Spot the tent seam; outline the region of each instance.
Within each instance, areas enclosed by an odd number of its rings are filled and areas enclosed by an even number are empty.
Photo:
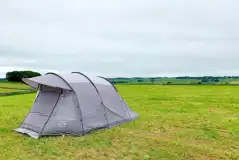
[[[57,74],[52,72],[49,72],[45,74],[52,74],[62,79],[69,87],[75,94],[76,95],[77,95],[74,89],[73,88],[64,78]],[[83,129],[82,133],[84,136],[84,130],[83,117],[80,105],[78,98],[77,99],[78,105],[76,106],[80,106],[79,107],[81,118],[80,120],[82,124],[82,131]]]
[[[44,131],[45,127],[49,121],[58,103],[63,92],[62,88],[61,91],[61,93],[60,93],[54,106],[47,120],[44,124],[42,129],[40,133],[40,137],[41,136],[43,131]]]
[[[116,92],[118,92],[117,88],[107,79],[101,76],[97,76],[102,79],[103,79],[109,83],[110,83],[110,85],[114,88]]]
[[[126,110],[128,113],[130,119],[132,119],[132,118],[129,112],[129,109],[124,101],[124,99],[118,94],[118,90],[117,89],[109,80],[104,77],[100,76],[98,76],[98,77],[103,79],[107,81],[109,83],[110,83],[111,86],[115,89],[117,94],[121,99],[121,103],[124,102],[123,106],[124,105],[126,109]],[[124,117],[123,119],[125,119]],[[107,109],[108,109],[108,108],[107,107]],[[112,112],[113,112],[113,111],[112,110]]]
[[[79,74],[85,77],[86,79],[87,77],[87,79],[92,85],[95,89],[97,93],[101,100],[101,104],[104,106],[104,110],[107,123],[107,127],[109,128],[109,124],[108,119],[105,108],[107,108],[103,101],[103,98],[102,98],[100,93],[98,89],[94,83],[89,77],[84,74],[80,72],[71,72],[74,73]]]
[[[123,101],[124,107],[125,105],[126,110],[128,113],[130,119],[132,119],[131,114],[130,116],[129,108],[126,104],[122,97],[121,98],[121,104]]]

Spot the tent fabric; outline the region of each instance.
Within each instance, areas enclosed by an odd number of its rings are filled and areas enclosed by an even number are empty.
[[[65,83],[63,79],[60,78],[54,74],[46,74],[48,75],[39,76],[32,78],[23,78],[22,80],[27,84],[32,87],[32,88],[37,89],[39,84],[55,87],[61,88],[64,89],[71,90],[71,88]]]
[[[102,77],[86,76],[85,74],[78,72],[73,72],[69,74],[62,74],[48,73],[44,75],[32,78],[24,78],[23,81],[30,86],[36,89],[38,89],[36,97],[31,109],[18,129],[16,129],[17,132],[26,134],[34,138],[38,138],[47,135],[74,135],[81,136],[98,129],[109,128],[135,120],[139,115],[132,110],[130,108],[119,94],[116,88],[106,79]]]

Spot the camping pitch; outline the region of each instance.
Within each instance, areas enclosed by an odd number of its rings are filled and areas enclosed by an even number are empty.
[[[78,72],[73,72],[69,74],[61,75],[54,73],[48,73],[44,75],[36,77],[22,79],[25,83],[33,88],[37,89],[37,95],[30,111],[21,124],[20,128],[16,129],[17,132],[26,134],[34,138],[38,138],[47,135],[74,135],[81,136],[98,129],[109,128],[134,120],[138,117],[138,114],[131,110],[130,108],[119,94],[116,88],[106,79],[102,77],[90,77]]]

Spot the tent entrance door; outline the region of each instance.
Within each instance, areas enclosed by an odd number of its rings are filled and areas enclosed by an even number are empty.
[[[44,127],[51,115],[60,97],[61,93],[60,91],[42,91],[40,92],[39,92],[38,96],[36,99],[34,104],[33,105],[31,110],[24,121],[21,127],[24,128],[34,131],[38,133],[42,132],[42,131]]]

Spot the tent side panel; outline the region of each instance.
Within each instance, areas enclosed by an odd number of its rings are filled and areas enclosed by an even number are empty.
[[[89,83],[90,81],[90,83],[94,88],[98,96],[99,99],[100,97],[101,105],[102,109],[103,107],[104,113],[104,118],[106,123],[103,127],[103,128],[106,127],[107,127],[108,129],[109,125],[107,117],[106,110],[105,110],[106,108],[102,98],[99,91],[98,90],[96,86],[93,81],[92,81],[90,77],[89,77],[83,73],[79,72],[72,72],[72,74],[77,74],[81,76],[81,78],[84,78],[84,82],[86,80],[88,80]],[[101,117],[102,116],[98,117],[101,118]]]
[[[104,80],[108,82],[115,90],[117,92],[118,92],[117,88],[107,79],[101,76],[98,76],[99,78]]]
[[[107,122],[106,120],[104,108],[100,97],[97,92],[95,88],[88,79],[84,76],[76,73],[72,73],[72,74],[66,76],[62,75],[61,76],[68,82],[74,90],[76,94],[78,99],[81,112],[83,125],[84,133],[86,133],[97,128],[101,128],[107,126]]]
[[[126,103],[123,98],[119,95],[118,91],[113,84],[110,83],[110,81],[103,77],[95,77],[93,80],[97,87],[100,92],[102,98],[107,107],[119,114],[120,114],[126,118],[124,119],[129,119],[133,120],[138,117],[138,114],[137,114],[133,111],[131,109]]]
[[[121,117],[113,112],[106,108],[106,112],[108,119],[109,124],[109,128],[113,128],[112,127],[120,125],[131,121],[137,118],[137,116],[133,118],[129,119],[125,119],[122,117]]]
[[[128,109],[128,107],[127,107],[122,103],[123,101],[116,91],[115,90],[111,85],[107,85],[97,84],[96,85],[99,91],[104,103],[107,108],[119,115],[125,119],[129,119],[130,117]]]
[[[72,85],[74,88],[78,98],[80,105],[81,110],[83,117],[83,124],[85,133],[86,133],[97,128],[103,128],[107,126],[108,124],[104,108],[104,105],[103,105],[100,97],[97,92],[93,86],[90,82],[86,82],[82,83],[72,84]]]
[[[83,131],[81,119],[82,119],[78,105],[77,101],[77,97],[73,91],[68,91],[64,90],[51,116],[42,133],[44,135],[64,134],[77,135],[83,135]]]
[[[38,133],[42,133],[41,132],[53,109],[58,100],[60,93],[60,91],[54,90],[55,91],[52,90],[48,91],[43,91],[39,92],[38,96],[35,101],[35,102],[32,107],[31,110],[23,122],[21,126],[23,128],[28,129],[34,131]]]

